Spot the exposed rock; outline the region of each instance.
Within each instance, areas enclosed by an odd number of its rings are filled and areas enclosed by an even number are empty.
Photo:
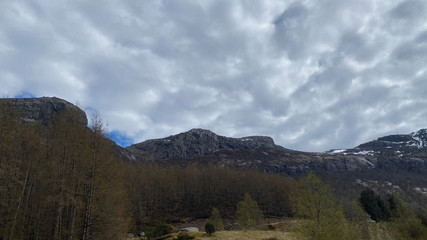
[[[85,112],[76,106],[62,99],[54,97],[44,97],[40,98],[6,98],[0,99],[0,107],[4,108],[10,106],[18,117],[20,117],[23,121],[27,122],[31,122],[40,121],[46,126],[55,116],[57,114],[67,109],[73,111],[78,117],[83,126],[87,126],[88,122]]]
[[[161,139],[156,139],[133,145],[127,148],[131,154],[132,159],[139,161],[153,161],[165,165],[177,165],[184,166],[195,163],[200,164],[212,163],[222,167],[256,169],[268,172],[282,173],[293,176],[307,173],[308,171],[317,170],[337,172],[348,172],[366,169],[377,169],[389,171],[402,170],[422,174],[427,173],[427,152],[425,147],[427,140],[426,130],[422,130],[406,135],[395,135],[379,138],[378,140],[363,144],[354,149],[336,150],[320,153],[313,153],[294,151],[276,145],[270,137],[258,137],[230,138],[217,135],[209,130],[193,129],[187,132]]]
[[[1,114],[9,110],[13,111],[15,115],[27,123],[40,122],[45,125],[47,125],[54,119],[56,115],[61,113],[66,110],[72,112],[77,118],[81,124],[82,127],[87,128],[88,122],[85,112],[78,107],[62,99],[54,97],[44,97],[40,98],[6,98],[0,99],[0,114]],[[113,141],[109,140],[112,150],[117,158],[117,159],[125,161],[131,161],[135,160],[133,155],[129,151],[119,146]]]
[[[398,151],[401,153],[408,153],[419,152],[418,149],[425,149],[427,146],[427,129],[421,129],[416,132],[409,134],[400,134],[381,137],[376,140],[365,143],[358,146],[354,150],[358,150],[378,152],[382,152],[387,153],[393,151]]]
[[[196,227],[185,227],[187,228],[183,228],[179,229],[179,232],[199,232],[199,229]]]
[[[165,138],[159,139],[148,140],[139,144],[135,144],[127,148],[130,151],[134,154],[136,158],[147,157],[150,153],[157,159],[182,158],[189,158],[199,156],[209,155],[221,150],[253,150],[261,147],[272,148],[282,148],[275,144],[272,138],[261,136],[254,136],[239,138],[231,138],[218,135],[208,130],[200,129],[192,129],[192,130]]]

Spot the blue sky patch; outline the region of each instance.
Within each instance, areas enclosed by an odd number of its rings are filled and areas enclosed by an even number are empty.
[[[123,147],[125,147],[129,146],[134,143],[133,142],[132,139],[128,137],[124,134],[118,131],[112,131],[107,134],[107,137],[115,142],[119,145]]]

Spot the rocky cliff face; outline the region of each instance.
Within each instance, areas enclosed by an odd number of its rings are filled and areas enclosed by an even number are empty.
[[[13,109],[14,113],[24,121],[29,122],[41,121],[45,126],[54,118],[56,114],[60,113],[65,110],[69,110],[75,113],[78,117],[83,126],[87,126],[88,122],[85,112],[76,106],[64,100],[54,97],[44,97],[40,98],[6,98],[0,99],[0,107],[5,108],[9,108]]]
[[[200,129],[192,129],[192,130],[165,138],[159,139],[148,140],[139,144],[135,144],[127,148],[130,151],[138,158],[151,154],[155,159],[182,158],[191,158],[197,156],[204,156],[213,154],[218,151],[223,150],[253,150],[261,147],[272,148],[282,148],[275,144],[272,138],[261,136],[254,136],[239,138],[231,138],[218,135],[208,130]]]
[[[88,127],[88,120],[85,112],[78,107],[62,99],[54,97],[44,97],[40,98],[0,98],[0,114],[4,113],[12,110],[15,115],[26,123],[40,122],[46,126],[59,114],[65,111],[69,111],[77,117],[82,127],[90,131]],[[119,146],[114,142],[110,140],[112,150],[117,158],[124,161],[133,160],[133,155],[125,149]]]

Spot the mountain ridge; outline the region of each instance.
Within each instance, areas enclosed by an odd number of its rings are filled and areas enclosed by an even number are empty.
[[[293,176],[302,174],[312,170],[322,170],[340,172],[348,172],[366,169],[393,170],[399,169],[419,173],[427,173],[427,129],[421,129],[413,133],[385,136],[350,149],[331,150],[324,152],[305,152],[287,149],[275,144],[271,137],[261,136],[253,136],[238,138],[231,138],[217,135],[210,130],[200,129],[194,129],[164,138],[152,139],[126,147],[134,161],[152,161],[166,165],[179,165],[184,166],[192,164],[204,164],[211,163],[222,167],[243,168],[251,168],[269,172],[282,173]]]
[[[140,143],[134,144],[126,148],[128,150],[137,155],[142,155],[146,152],[153,154],[155,158],[162,159],[182,157],[181,158],[209,155],[221,150],[235,150],[239,149],[248,150],[253,150],[262,147],[284,149],[282,146],[276,145],[271,137],[265,136],[249,136],[238,138],[234,138],[218,135],[210,130],[198,128],[193,128],[191,130],[164,138],[154,139],[150,139]]]

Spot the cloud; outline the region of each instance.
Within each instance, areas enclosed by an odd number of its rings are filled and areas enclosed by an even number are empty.
[[[425,127],[427,84],[426,59],[427,47],[426,3],[417,0],[399,1],[338,0],[276,1],[117,1],[103,2],[95,1],[9,1],[3,4],[0,13],[0,93],[3,97],[22,96],[57,96],[72,102],[78,102],[85,109],[98,109],[115,139],[125,145],[153,138],[163,137],[197,127],[207,128],[225,136],[270,135],[283,147],[309,151],[323,151],[333,148],[349,148],[386,134],[410,132]]]

